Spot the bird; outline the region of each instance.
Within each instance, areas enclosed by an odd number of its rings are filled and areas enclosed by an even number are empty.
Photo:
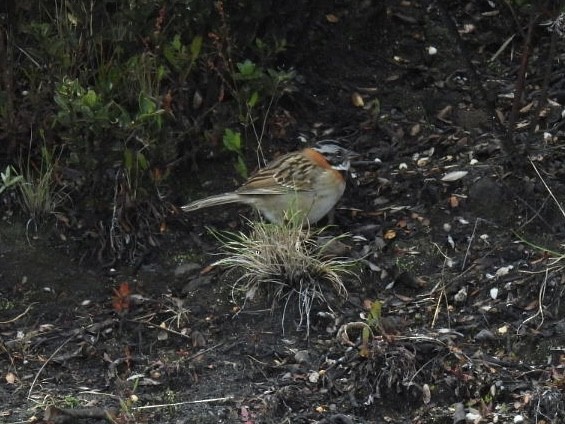
[[[323,140],[310,147],[288,153],[272,161],[260,169],[235,191],[212,196],[191,202],[181,207],[184,212],[190,212],[205,208],[235,203],[241,203],[255,207],[268,222],[275,223],[282,223],[297,217],[307,224],[314,224],[329,213],[342,196],[346,186],[345,175],[349,170],[352,158],[359,155],[341,146],[336,140]]]

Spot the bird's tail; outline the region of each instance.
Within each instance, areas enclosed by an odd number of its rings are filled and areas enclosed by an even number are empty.
[[[205,208],[222,205],[234,203],[242,202],[241,198],[238,194],[234,193],[225,193],[213,196],[212,196],[189,203],[180,208],[185,212],[189,212]]]

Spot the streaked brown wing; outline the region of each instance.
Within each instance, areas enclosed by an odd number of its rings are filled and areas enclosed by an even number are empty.
[[[290,191],[311,191],[313,183],[311,163],[309,159],[300,153],[294,152],[282,156],[271,162],[248,179],[246,183],[237,190],[237,193],[252,194],[284,194]]]

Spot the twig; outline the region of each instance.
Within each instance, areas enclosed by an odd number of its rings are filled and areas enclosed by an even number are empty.
[[[514,141],[514,137],[515,127],[521,104],[522,97],[525,89],[526,74],[528,66],[533,32],[539,15],[532,12],[528,25],[528,30],[523,45],[523,51],[515,85],[514,96],[512,107],[508,122],[507,135],[503,140],[504,149],[507,156],[511,163],[512,163],[514,159],[518,160],[518,156],[516,154],[516,147]]]
[[[530,136],[533,136],[539,124],[541,113],[547,102],[549,86],[552,72],[554,59],[556,56],[556,47],[558,35],[557,31],[552,31],[551,33],[549,50],[547,56],[545,66],[545,73],[541,88],[541,93],[538,99],[538,104],[534,111],[533,117],[533,121],[530,128]]]
[[[529,159],[530,163],[534,169],[536,173],[542,182],[544,186],[549,193],[552,198],[555,202],[560,211],[564,217],[565,219],[565,211],[563,207],[559,202],[543,178],[535,165],[531,159]]]
[[[216,402],[223,402],[231,400],[235,398],[232,394],[228,396],[220,398],[201,399],[199,400],[181,402],[165,404],[149,405],[142,406],[138,407],[133,407],[132,410],[140,410],[160,408],[168,407],[172,407],[191,404],[211,403]]]
[[[492,222],[482,218],[476,218],[472,233],[469,239],[469,240],[465,254],[461,268],[461,271],[464,271],[466,262],[470,251],[471,246],[474,240],[476,232],[479,222],[485,222],[494,226],[497,227],[495,223]]]
[[[32,382],[29,390],[28,393],[27,399],[31,401],[31,394],[37,380],[45,367],[66,344],[70,341],[76,337],[75,333],[73,335],[65,340],[49,357],[43,364],[40,368]]]
[[[498,57],[507,47],[512,41],[516,35],[517,34],[514,34],[507,38],[501,46],[493,55],[489,60],[489,62],[491,62],[495,61]]]
[[[446,262],[450,259],[441,249],[437,243],[433,243],[440,253],[444,258],[444,263],[442,268],[442,272],[441,281],[437,283],[433,291],[441,284],[441,291],[437,301],[431,326],[433,328],[436,322],[439,315],[441,299],[444,298],[446,302],[447,308],[446,306],[447,318],[448,322],[450,321],[449,310],[449,301],[446,294],[446,288],[445,281],[443,275],[445,268]]]
[[[128,321],[137,323],[137,324],[141,323],[154,328],[165,331],[172,334],[192,340],[191,339],[191,337],[187,335],[171,329],[170,328],[162,327],[159,325],[149,322],[145,321],[141,321],[133,319],[132,320],[128,320]]]
[[[547,282],[549,270],[549,267],[545,271],[545,277],[540,287],[538,294],[538,309],[536,313],[530,317],[523,321],[516,331],[520,332],[521,327],[538,316],[541,316],[541,321],[537,327],[538,331],[541,326],[542,326],[544,321],[543,306],[543,300],[545,296],[545,291],[547,286]]]
[[[8,324],[16,321],[28,313],[32,306],[38,302],[34,302],[29,305],[24,312],[17,316],[7,321],[0,321],[0,324]]]

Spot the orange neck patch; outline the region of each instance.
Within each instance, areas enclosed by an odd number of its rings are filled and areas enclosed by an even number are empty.
[[[333,169],[332,167],[327,160],[322,154],[315,150],[310,148],[307,148],[303,150],[304,155],[314,162],[316,164],[326,169]]]

